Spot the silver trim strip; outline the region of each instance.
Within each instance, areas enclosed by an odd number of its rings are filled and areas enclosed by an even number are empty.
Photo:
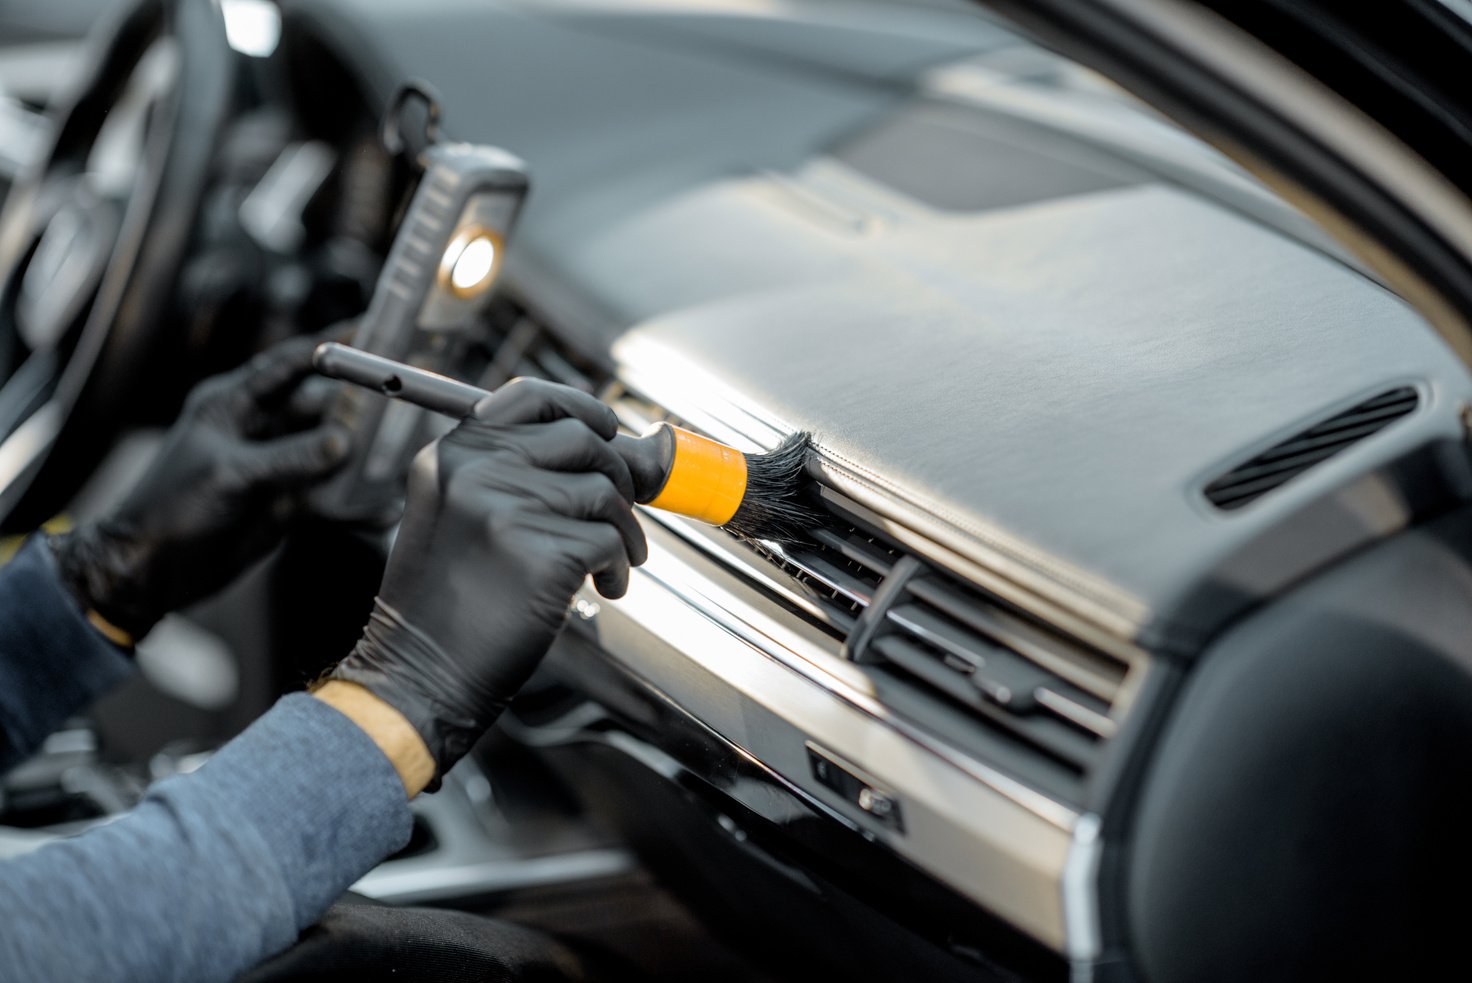
[[[797,631],[734,595],[673,552],[668,538],[651,534],[651,559],[635,573],[628,594],[620,601],[605,601],[596,623],[600,648],[737,748],[955,890],[1061,952],[1065,940],[1059,886],[1076,812],[942,741],[892,713],[876,700],[861,669],[810,643]],[[905,808],[905,831],[889,830],[812,778],[804,749],[805,740],[838,750],[893,791]],[[815,685],[792,684],[793,674]]]
[[[1112,738],[1117,731],[1117,726],[1112,719],[1072,700],[1046,687],[1038,687],[1034,692],[1034,698],[1041,704],[1056,714],[1104,739]]]
[[[628,853],[615,849],[599,849],[567,854],[512,860],[493,860],[467,864],[450,864],[404,869],[397,867],[410,861],[392,861],[375,869],[353,886],[354,891],[383,902],[396,905],[423,904],[520,890],[548,885],[612,878],[629,872],[635,866]]]
[[[1071,829],[1078,815],[1073,809],[998,771],[991,766],[947,744],[894,713],[870,695],[819,669],[822,661],[834,661],[836,656],[813,649],[804,656],[791,638],[781,643],[756,629],[749,619],[756,612],[680,562],[683,571],[691,571],[683,584],[654,572],[665,565],[658,562],[647,563],[641,572],[690,605],[693,610],[771,660],[793,670],[899,734],[1059,828]],[[651,544],[651,562],[656,560],[655,549]],[[718,601],[711,595],[723,595],[725,599]],[[731,609],[745,609],[745,616]]]
[[[1079,980],[1080,967],[1076,964],[1096,961],[1102,954],[1102,932],[1100,922],[1097,882],[1103,843],[1101,832],[1102,826],[1099,816],[1089,813],[1080,817],[1074,828],[1072,843],[1065,864],[1061,881],[1062,902],[1067,942],[1065,953],[1075,964],[1074,979]]]

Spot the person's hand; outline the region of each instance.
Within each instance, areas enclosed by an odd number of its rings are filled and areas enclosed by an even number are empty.
[[[238,370],[204,381],[189,394],[182,413],[149,469],[114,513],[52,541],[60,573],[84,607],[136,641],[167,613],[201,599],[222,588],[279,543],[310,487],[335,472],[347,459],[351,438],[341,427],[321,424],[322,405],[303,396],[301,384],[311,373],[311,355],[319,338],[297,338],[271,349]]]
[[[410,477],[407,507],[369,624],[353,653],[330,673],[330,679],[358,684],[401,713],[424,740],[439,776],[464,755],[535,669],[566,620],[573,595],[589,573],[604,596],[620,597],[627,588],[631,566],[644,562],[648,549],[631,505],[634,492],[627,466],[609,443],[617,429],[614,413],[594,398],[570,388],[534,380],[516,380],[481,402],[471,418],[417,455]]]

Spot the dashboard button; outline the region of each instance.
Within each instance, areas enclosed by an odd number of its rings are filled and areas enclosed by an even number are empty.
[[[808,742],[806,747],[811,773],[817,781],[888,828],[902,832],[903,824],[900,803],[893,795],[880,789],[866,776],[862,776],[859,769],[841,762],[832,754]]]

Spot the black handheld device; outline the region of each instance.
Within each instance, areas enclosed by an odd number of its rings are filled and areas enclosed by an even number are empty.
[[[424,170],[379,277],[369,306],[352,339],[353,347],[435,372],[451,373],[466,349],[480,313],[491,298],[508,239],[529,186],[525,165],[517,157],[496,147],[435,141],[436,111],[433,100],[421,86],[404,90],[386,119],[385,143],[400,143],[398,118],[408,100],[420,96],[429,106],[429,122],[417,160]],[[329,414],[356,434],[354,456],[340,473],[316,493],[317,511],[336,518],[361,519],[382,516],[396,499],[410,458],[427,439],[425,411],[419,407],[351,387],[341,393]]]

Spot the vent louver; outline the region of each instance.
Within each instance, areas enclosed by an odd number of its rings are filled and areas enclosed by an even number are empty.
[[[1016,740],[1025,747],[1010,749],[1009,757],[1020,761],[1028,750],[1045,756],[1070,777],[1080,780],[1091,770],[1102,741],[1114,735],[1116,725],[1111,713],[1127,668],[1123,663],[1085,649],[1010,612],[999,601],[954,578],[915,562],[904,582],[890,586],[888,603],[874,620],[871,634],[854,653],[856,660],[899,682],[926,687],[962,712],[984,723],[996,738]]]
[[[755,545],[757,551],[791,579],[795,587],[805,592],[815,604],[821,626],[841,642],[853,632],[859,618],[872,602],[882,580],[888,575],[901,554],[899,550],[849,524],[839,524],[832,527],[811,530],[809,543],[784,547],[769,543]]]
[[[1340,413],[1273,446],[1207,485],[1203,493],[1215,507],[1224,510],[1237,509],[1280,487],[1298,475],[1413,412],[1420,402],[1417,390],[1407,386],[1390,390]]]

